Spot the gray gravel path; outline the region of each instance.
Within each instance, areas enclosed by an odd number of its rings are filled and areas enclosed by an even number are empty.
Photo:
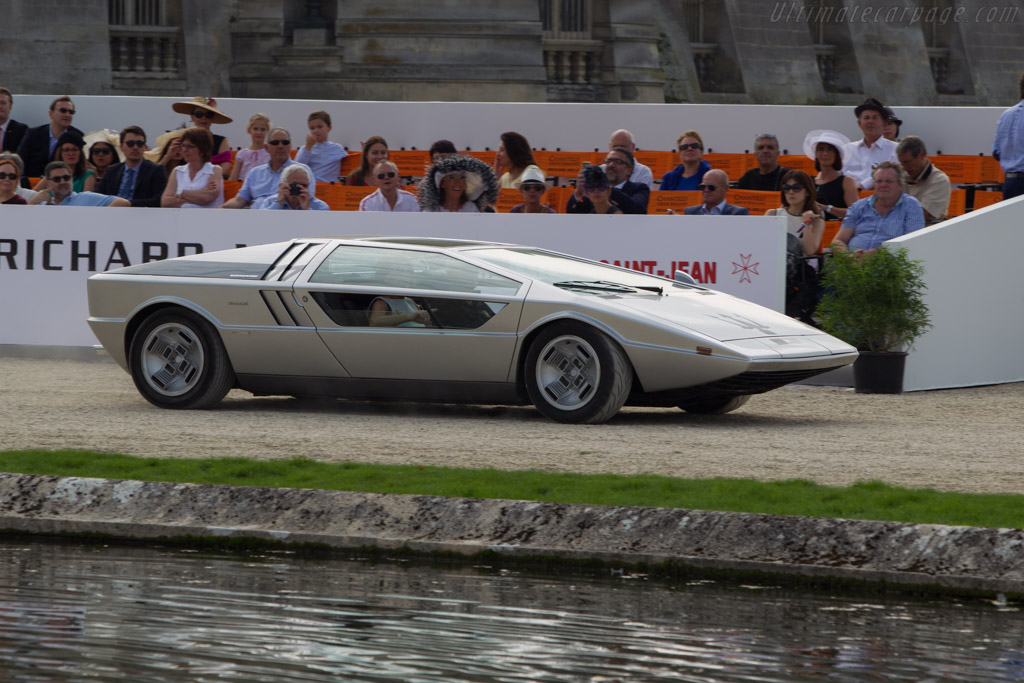
[[[217,409],[206,411],[169,411],[153,407],[138,395],[129,376],[112,363],[0,358],[0,449],[88,449],[158,457],[236,456],[267,459],[301,456],[329,462],[350,461],[573,472],[650,473],[684,477],[749,477],[765,480],[802,478],[834,486],[875,479],[897,485],[954,491],[1024,493],[1024,383],[897,395],[860,395],[840,387],[791,386],[753,398],[744,408],[724,416],[695,416],[673,409],[627,408],[608,425],[570,426],[547,421],[529,407],[399,405],[340,401],[311,403],[287,398],[259,398],[234,390]]]

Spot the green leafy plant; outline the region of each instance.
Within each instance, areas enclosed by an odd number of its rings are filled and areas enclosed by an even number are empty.
[[[891,351],[901,346],[908,346],[931,327],[927,307],[923,299],[924,283],[924,268],[920,261],[910,261],[905,248],[894,250],[883,247],[874,253],[856,255],[850,252],[834,252],[827,261],[823,273],[824,295],[816,312],[824,330],[863,351],[880,352]]]

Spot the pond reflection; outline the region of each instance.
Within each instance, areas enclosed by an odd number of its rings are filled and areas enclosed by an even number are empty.
[[[290,681],[785,681],[810,678],[850,681],[878,678],[896,680],[1010,681],[1024,678],[1024,635],[1017,607],[993,601],[844,596],[770,586],[697,581],[669,585],[640,576],[557,577],[480,567],[448,567],[305,559],[283,552],[247,558],[154,548],[7,543],[0,546],[0,659],[4,680]]]

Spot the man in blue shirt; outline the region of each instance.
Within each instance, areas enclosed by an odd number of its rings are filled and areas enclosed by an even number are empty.
[[[309,191],[310,180],[307,169],[295,163],[282,173],[282,181],[279,186],[277,195],[264,198],[253,204],[252,209],[273,210],[329,210],[329,206],[323,201],[310,196]]]
[[[875,189],[873,196],[855,202],[848,210],[841,227],[831,247],[834,251],[852,250],[858,253],[873,253],[886,241],[920,229],[925,226],[924,211],[918,200],[904,192],[906,181],[905,173],[899,164],[891,161],[883,161],[877,165],[872,175]]]
[[[272,198],[277,195],[283,170],[291,165],[297,165],[307,170],[309,177],[315,177],[305,164],[299,164],[291,159],[291,137],[289,132],[282,128],[275,128],[267,135],[266,148],[270,156],[270,161],[266,164],[253,168],[247,175],[244,182],[237,195],[223,204],[218,208],[227,209],[237,209],[246,208],[268,197]],[[309,194],[315,197],[315,184],[310,183]]]
[[[91,192],[72,193],[72,171],[66,163],[61,161],[53,161],[46,165],[44,171],[45,185],[28,203],[32,205],[40,205],[122,207],[130,206],[130,202],[123,198]]]
[[[1021,99],[1016,105],[1004,111],[999,119],[993,146],[993,156],[1000,162],[1005,174],[1003,186],[1003,200],[1024,195],[1024,74],[1022,74],[1019,83],[1019,92]]]

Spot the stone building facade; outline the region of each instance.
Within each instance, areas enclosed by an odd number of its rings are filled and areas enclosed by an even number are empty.
[[[1017,81],[1024,66],[1024,0],[1007,0],[990,5],[959,0],[610,0],[494,0],[488,3],[442,0],[402,3],[373,0],[32,0],[7,0],[0,32],[3,55],[3,85],[17,93],[130,94],[146,95],[432,101],[611,102],[660,102],[820,104],[857,102],[869,95],[897,105],[1005,105],[1017,100]]]

